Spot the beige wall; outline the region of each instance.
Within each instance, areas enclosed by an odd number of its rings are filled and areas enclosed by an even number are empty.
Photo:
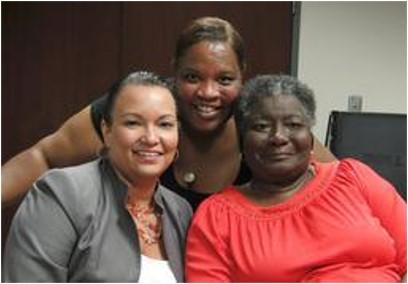
[[[347,110],[348,95],[358,94],[363,96],[363,111],[401,113],[406,113],[407,99],[407,92],[406,79],[407,75],[406,34],[406,2],[302,2],[300,30],[298,77],[315,90],[317,104],[317,123],[314,129],[316,135],[323,143],[326,133],[327,119],[331,110]]]

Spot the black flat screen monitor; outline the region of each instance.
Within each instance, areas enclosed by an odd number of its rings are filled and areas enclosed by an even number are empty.
[[[406,114],[374,113],[333,111],[330,116],[328,126],[325,145],[329,147],[333,154],[340,158],[353,157],[369,165],[395,186],[401,196],[406,200],[407,184],[407,171],[406,167],[407,147]]]

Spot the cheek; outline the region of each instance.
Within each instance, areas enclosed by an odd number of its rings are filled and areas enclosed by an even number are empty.
[[[178,85],[177,90],[177,97],[179,100],[180,101],[191,101],[191,100],[194,95],[196,87],[192,84],[182,84],[182,83]]]
[[[230,87],[222,89],[222,91],[224,95],[224,100],[230,102],[230,103],[236,100],[238,96],[240,88],[237,86],[230,86]]]
[[[170,133],[165,136],[164,137],[164,143],[167,149],[171,151],[172,150],[176,151],[178,146],[178,132],[173,132],[175,133]]]
[[[309,152],[312,150],[313,146],[313,142],[312,134],[307,132],[308,133],[302,133],[296,136],[294,140],[294,143],[300,151],[305,152]]]
[[[136,137],[135,133],[127,130],[121,129],[116,129],[112,136],[111,144],[113,143],[118,145],[119,146],[123,147],[124,146],[130,146],[135,141]]]
[[[259,149],[259,148],[263,146],[263,143],[262,143],[260,138],[256,136],[252,135],[247,135],[243,137],[242,144],[242,149],[245,156],[249,158],[249,157],[254,156]]]

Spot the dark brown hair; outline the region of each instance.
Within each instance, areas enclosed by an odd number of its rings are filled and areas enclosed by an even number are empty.
[[[107,99],[103,113],[103,118],[107,124],[111,125],[112,121],[112,113],[113,107],[118,96],[121,90],[128,85],[161,87],[167,89],[172,94],[171,86],[170,88],[169,83],[159,76],[152,72],[144,71],[138,71],[129,74],[120,80],[116,82],[111,86],[109,90]]]
[[[239,66],[241,71],[245,71],[246,62],[245,57],[244,44],[240,35],[234,27],[228,21],[215,17],[202,17],[194,20],[182,31],[177,41],[176,48],[174,55],[173,62],[176,69],[179,67],[180,60],[191,46],[202,41],[217,42],[224,42],[229,44],[236,54]]]

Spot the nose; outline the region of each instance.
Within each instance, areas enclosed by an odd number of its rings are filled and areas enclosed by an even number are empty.
[[[270,143],[271,143],[276,146],[280,146],[285,144],[288,143],[288,136],[287,129],[282,125],[278,124],[275,128],[271,130],[269,139]]]
[[[156,129],[152,126],[147,126],[149,127],[146,127],[145,131],[142,137],[141,141],[147,145],[155,145],[159,143],[160,139]]]
[[[205,99],[211,99],[215,98],[219,96],[219,89],[217,83],[210,81],[205,81],[200,84],[197,94],[200,98]]]

